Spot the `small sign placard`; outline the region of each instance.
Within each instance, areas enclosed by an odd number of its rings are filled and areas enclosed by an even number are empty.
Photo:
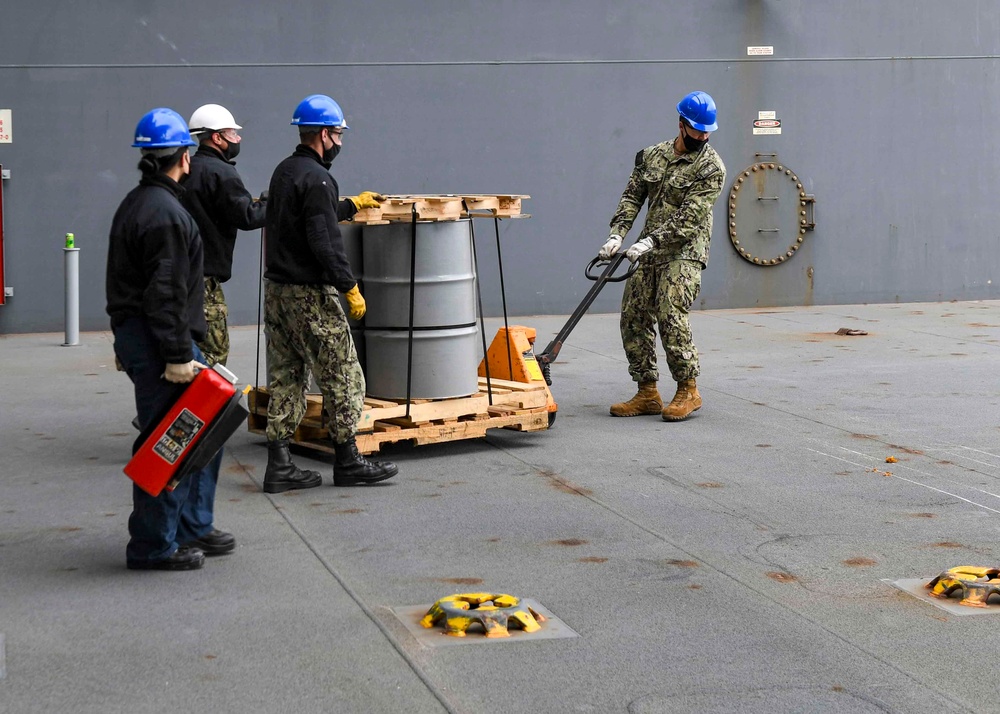
[[[758,114],[759,118],[753,122],[753,135],[781,135],[781,121],[775,115],[775,111],[760,111]]]
[[[0,109],[0,143],[12,143],[12,110],[8,109]]]
[[[774,54],[773,46],[747,46],[747,56],[769,56]]]

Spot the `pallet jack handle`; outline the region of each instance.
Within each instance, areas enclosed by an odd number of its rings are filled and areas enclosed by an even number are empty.
[[[609,260],[604,260],[598,257],[590,261],[584,272],[586,278],[594,282],[594,284],[562,328],[541,354],[536,356],[536,360],[541,366],[543,376],[547,385],[551,386],[550,366],[556,359],[564,342],[594,301],[606,283],[623,281],[632,275],[638,266],[638,262],[630,265],[627,271],[615,277],[614,273],[625,259],[625,252],[620,252]],[[601,275],[593,275],[592,270],[600,264],[607,264]]]

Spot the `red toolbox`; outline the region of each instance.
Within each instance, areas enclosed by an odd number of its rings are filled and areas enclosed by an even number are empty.
[[[164,488],[171,491],[186,476],[205,467],[223,446],[225,442],[246,419],[248,412],[242,401],[243,393],[236,389],[237,376],[218,363],[211,369],[202,369],[163,417],[146,428],[136,441],[140,445],[124,469],[125,474],[150,495],[158,496]]]

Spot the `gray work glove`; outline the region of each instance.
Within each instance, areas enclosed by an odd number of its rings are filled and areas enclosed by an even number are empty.
[[[170,382],[182,384],[191,382],[195,377],[200,369],[207,369],[207,366],[194,360],[184,363],[167,363],[163,378]]]
[[[621,246],[623,241],[622,237],[612,233],[600,249],[597,257],[601,260],[608,260],[615,255],[616,255]]]
[[[652,238],[647,236],[634,244],[626,251],[626,256],[630,263],[635,264],[642,256],[653,248],[653,242]]]

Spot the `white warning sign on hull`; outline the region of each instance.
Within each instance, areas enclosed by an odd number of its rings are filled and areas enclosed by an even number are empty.
[[[771,118],[760,118],[753,122],[753,135],[781,135],[781,121],[773,117]]]

